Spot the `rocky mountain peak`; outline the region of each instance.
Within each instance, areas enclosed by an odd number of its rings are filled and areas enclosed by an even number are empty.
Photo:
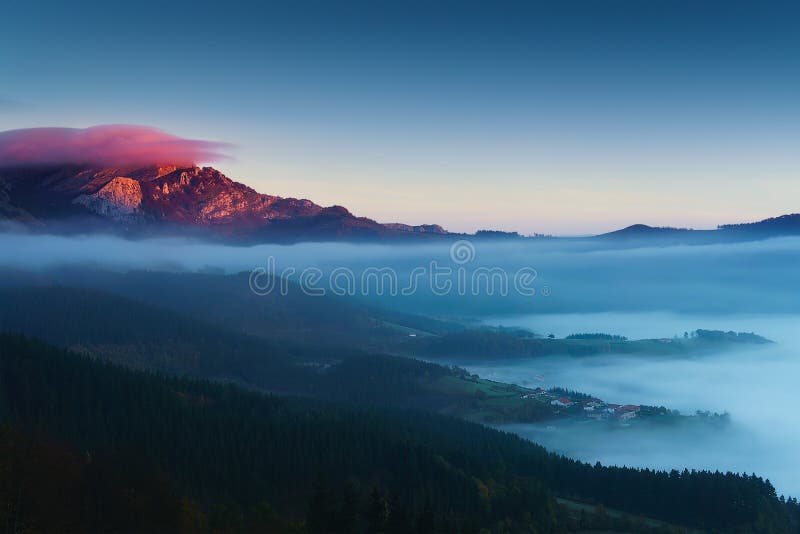
[[[21,213],[30,218],[45,222],[56,217],[98,217],[111,223],[124,222],[126,229],[138,227],[165,227],[176,231],[198,229],[237,238],[290,240],[347,237],[374,238],[393,236],[446,233],[436,225],[413,226],[398,224],[383,225],[373,220],[355,216],[343,206],[323,207],[307,199],[287,198],[260,193],[245,184],[232,180],[213,167],[160,164],[141,167],[115,168],[85,168],[75,167],[24,169],[0,169],[0,182],[3,186],[6,209],[0,210],[0,215]]]

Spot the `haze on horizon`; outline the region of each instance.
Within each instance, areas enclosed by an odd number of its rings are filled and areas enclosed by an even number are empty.
[[[597,233],[639,223],[706,228],[798,211],[800,155],[797,150],[800,78],[800,36],[796,6],[788,3],[692,2],[443,3],[265,3],[149,2],[109,5],[95,1],[65,3],[45,1],[7,3],[0,24],[0,131],[40,126],[85,127],[102,124],[144,124],[184,138],[233,143],[233,159],[216,165],[226,174],[265,193],[309,198],[323,205],[343,204],[355,213],[385,222],[438,223],[455,232],[485,228],[559,234]]]

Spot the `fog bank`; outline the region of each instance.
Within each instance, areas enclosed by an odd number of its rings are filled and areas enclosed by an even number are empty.
[[[733,314],[800,313],[800,300],[795,297],[793,288],[800,288],[800,238],[783,238],[751,243],[635,248],[625,248],[623,244],[593,240],[553,240],[473,241],[473,256],[464,263],[454,263],[448,241],[427,241],[416,244],[303,243],[294,245],[231,246],[183,239],[128,240],[112,236],[60,236],[2,233],[0,237],[0,268],[51,268],[66,265],[90,265],[121,270],[141,269],[247,271],[267,265],[268,258],[273,257],[279,273],[289,267],[298,273],[310,265],[328,272],[344,267],[357,273],[369,268],[391,268],[402,284],[416,268],[428,268],[434,262],[443,268],[464,269],[469,274],[479,268],[498,268],[510,276],[522,267],[535,270],[534,295],[488,293],[438,295],[425,286],[409,295],[356,295],[384,306],[415,313],[484,318],[488,316],[619,311],[672,311],[682,313],[728,315]]]
[[[729,316],[725,318],[644,313],[637,318],[634,314],[623,314],[615,324],[612,313],[602,317],[614,332],[630,335],[637,333],[671,335],[677,326],[714,327],[723,324],[760,332],[775,340],[777,344],[758,349],[735,351],[681,358],[669,358],[644,355],[573,357],[563,356],[470,365],[466,362],[457,362],[486,378],[533,387],[561,386],[598,396],[608,402],[667,406],[687,414],[702,410],[730,413],[730,424],[723,428],[707,428],[701,425],[684,428],[651,426],[611,429],[595,424],[516,425],[507,428],[562,453],[591,462],[667,469],[700,468],[752,473],[769,478],[780,492],[795,496],[800,495],[800,464],[796,459],[796,451],[800,449],[800,411],[798,407],[797,379],[800,375],[800,316]],[[596,316],[572,315],[572,326],[561,325],[562,331],[581,329],[583,325],[598,325]]]

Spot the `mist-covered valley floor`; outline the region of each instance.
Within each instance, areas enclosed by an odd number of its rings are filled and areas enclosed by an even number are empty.
[[[800,238],[783,238],[760,242],[686,246],[655,246],[582,240],[474,242],[475,256],[465,268],[498,267],[510,273],[527,266],[536,270],[535,296],[511,294],[437,295],[424,286],[407,295],[386,295],[373,291],[351,296],[358,301],[389,309],[457,321],[476,327],[486,325],[524,328],[543,336],[595,332],[623,335],[631,339],[680,337],[698,328],[754,332],[773,340],[775,344],[755,349],[725,351],[685,357],[670,357],[639,354],[574,357],[553,355],[526,359],[450,360],[487,379],[533,387],[557,386],[594,395],[608,402],[665,406],[690,415],[698,410],[730,414],[728,425],[683,427],[642,425],[619,428],[580,422],[504,425],[508,429],[554,450],[588,462],[669,469],[716,469],[752,473],[769,478],[780,494],[800,496],[800,466],[793,457],[800,446],[800,396],[796,387],[800,371],[800,303],[795,294],[800,287]],[[451,261],[449,243],[432,242],[419,245],[311,244],[234,247],[183,240],[128,241],[112,236],[60,236],[3,234],[0,243],[9,253],[0,258],[0,267],[14,273],[44,273],[64,286],[72,283],[77,268],[235,273],[265,266],[268,257],[275,258],[278,269],[315,267],[326,273],[343,266],[357,274],[371,267],[393,269],[401,283],[413,269],[435,260],[458,269]]]
[[[798,407],[797,380],[800,375],[800,341],[797,337],[798,316],[702,316],[657,312],[653,313],[598,314],[558,316],[517,317],[511,320],[497,320],[499,324],[535,326],[559,336],[568,331],[568,324],[593,331],[613,331],[632,338],[681,336],[695,324],[708,328],[759,332],[777,343],[756,349],[734,350],[681,358],[646,355],[550,356],[535,359],[494,361],[483,363],[453,361],[488,379],[534,387],[563,387],[589,393],[610,402],[666,406],[686,414],[707,411],[730,414],[725,425],[632,425],[626,428],[611,427],[593,422],[556,422],[539,425],[507,425],[503,427],[560,452],[590,462],[667,469],[701,468],[760,474],[768,478],[780,492],[790,495],[800,494],[800,468],[796,461],[796,452],[800,446],[800,411]]]

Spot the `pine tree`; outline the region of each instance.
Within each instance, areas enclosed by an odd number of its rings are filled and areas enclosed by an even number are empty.
[[[391,514],[389,501],[377,487],[373,487],[369,499],[369,503],[367,513],[368,529],[368,533],[373,534],[382,534],[386,532]]]

